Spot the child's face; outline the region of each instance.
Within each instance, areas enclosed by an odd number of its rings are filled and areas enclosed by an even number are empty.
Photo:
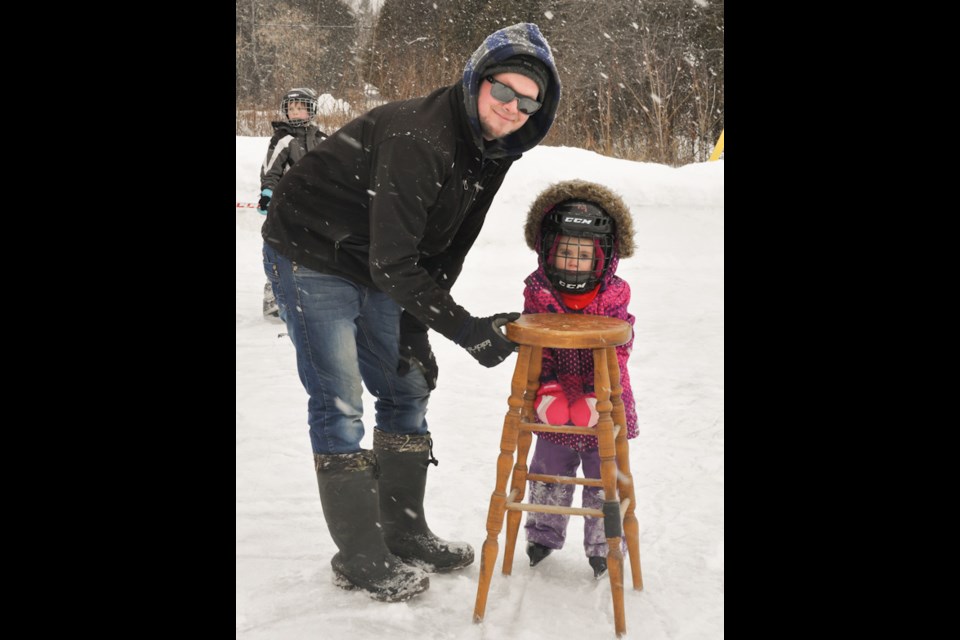
[[[306,104],[302,102],[289,102],[287,108],[287,116],[289,120],[304,120],[309,118],[309,112]]]
[[[553,258],[553,266],[558,269],[566,271],[589,272],[593,270],[594,248],[593,239],[559,235],[557,242],[557,248]]]

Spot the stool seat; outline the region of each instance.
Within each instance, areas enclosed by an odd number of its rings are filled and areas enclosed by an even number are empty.
[[[523,315],[516,321],[506,324],[506,336],[516,343],[540,347],[589,349],[623,345],[629,341],[632,335],[632,327],[625,321],[604,316],[541,313]]]
[[[634,589],[642,590],[639,551],[639,528],[635,512],[636,503],[626,435],[626,420],[616,347],[629,343],[633,332],[632,326],[624,320],[591,314],[524,314],[517,320],[505,325],[506,337],[520,345],[500,441],[500,454],[497,460],[496,486],[491,496],[487,520],[487,536],[481,551],[479,580],[473,621],[482,622],[499,547],[498,538],[506,519],[506,537],[502,573],[510,576],[523,511],[601,518],[608,549],[607,564],[613,606],[615,634],[620,638],[626,631],[622,543],[627,546]],[[543,349],[589,349],[593,351],[594,387],[598,420],[594,427],[543,424],[536,421],[534,403],[540,384]],[[533,432],[563,433],[596,436],[600,461],[600,478],[582,478],[528,473],[527,461]],[[580,508],[524,502],[527,481],[602,487],[603,509]]]

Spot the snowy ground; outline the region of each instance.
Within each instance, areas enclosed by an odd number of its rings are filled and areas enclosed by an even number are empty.
[[[476,316],[522,309],[522,279],[536,267],[536,257],[523,243],[522,227],[528,207],[538,192],[554,181],[576,178],[598,181],[619,192],[634,212],[637,254],[621,262],[617,273],[631,284],[636,337],[629,367],[638,409],[640,435],[629,443],[636,492],[644,591],[632,591],[627,569],[625,596],[627,637],[646,640],[716,640],[724,637],[724,371],[723,367],[724,279],[723,160],[676,168],[611,159],[579,149],[539,147],[524,156],[509,173],[453,293],[456,300]],[[571,517],[566,546],[534,569],[528,568],[520,536],[512,576],[502,576],[503,533],[483,624],[471,623],[478,580],[478,562],[452,575],[432,575],[429,591],[406,603],[386,604],[332,586],[329,560],[336,550],[323,521],[305,420],[307,397],[297,375],[294,351],[281,325],[265,322],[260,312],[264,277],[260,254],[262,217],[252,208],[236,208],[236,636],[246,640],[373,639],[392,638],[417,640],[546,638],[609,639],[614,637],[609,580],[594,581],[582,548],[582,517]],[[515,356],[493,370],[481,367],[463,350],[436,333],[430,335],[441,371],[427,417],[440,464],[430,470],[426,501],[428,523],[439,536],[472,544],[479,559]],[[237,203],[255,203],[259,196],[258,172],[269,138],[236,137]],[[372,447],[372,424],[368,422],[363,447]]]

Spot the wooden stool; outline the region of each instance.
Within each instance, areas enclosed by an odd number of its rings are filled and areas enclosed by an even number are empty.
[[[639,550],[639,528],[635,514],[635,498],[626,435],[626,420],[615,347],[627,343],[633,330],[627,321],[601,316],[570,314],[528,314],[506,325],[506,335],[520,346],[500,444],[501,451],[497,463],[496,487],[491,497],[487,521],[487,536],[482,548],[479,581],[473,622],[482,621],[493,570],[498,554],[498,538],[506,514],[508,528],[502,574],[510,575],[522,511],[567,514],[603,518],[608,547],[607,563],[612,593],[616,636],[622,636],[626,630],[624,611],[622,537],[626,538],[634,589],[642,590]],[[535,423],[533,405],[539,385],[543,347],[567,349],[593,349],[596,403],[599,416],[597,427],[557,426]],[[527,473],[527,458],[533,431],[593,435],[598,438],[601,463],[601,480]],[[527,480],[603,487],[604,501],[602,510],[522,503]],[[505,486],[512,466],[513,471],[509,496]]]

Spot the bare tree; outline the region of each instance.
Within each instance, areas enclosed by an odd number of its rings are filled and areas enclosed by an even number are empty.
[[[345,85],[356,86],[358,77],[355,68],[357,56],[357,22],[351,10],[340,0],[237,0],[237,86],[238,119],[242,110],[259,116],[264,110],[276,110],[282,95],[292,87],[309,87],[323,94],[341,90]],[[269,132],[268,118],[258,118],[254,127],[263,135]]]
[[[608,155],[677,165],[706,159],[723,126],[724,84],[724,29],[723,0],[394,0],[385,0],[376,17],[368,0],[360,0],[355,16],[340,0],[237,0],[237,102],[250,110],[277,104],[281,92],[293,86],[310,86],[349,100],[362,112],[367,106],[361,93],[364,81],[377,87],[385,99],[403,99],[426,94],[434,88],[459,81],[465,61],[487,34],[516,22],[535,22],[551,44],[563,85],[563,95],[555,124],[544,143],[589,148]]]

